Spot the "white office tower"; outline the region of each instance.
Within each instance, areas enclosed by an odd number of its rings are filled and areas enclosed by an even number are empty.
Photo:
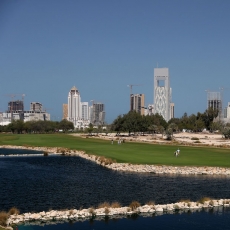
[[[68,95],[68,121],[74,122],[73,123],[75,128],[79,128],[81,127],[82,109],[80,93],[76,87],[72,87]]]
[[[90,123],[94,124],[93,123],[93,105],[89,106],[88,112],[89,116]]]
[[[163,116],[164,119],[168,122],[172,117],[170,108],[172,89],[170,88],[170,84],[169,69],[167,68],[154,68],[154,113],[157,113]]]

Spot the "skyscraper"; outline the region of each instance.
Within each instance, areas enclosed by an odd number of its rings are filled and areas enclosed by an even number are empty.
[[[68,104],[63,104],[63,115],[62,119],[66,119],[67,121],[68,117]]]
[[[144,100],[145,100],[144,94],[131,94],[130,96],[130,100],[131,110],[129,111],[135,111],[142,115],[144,115],[145,108],[145,104]]]
[[[217,115],[221,116],[222,114],[222,101],[221,92],[213,92],[207,91],[207,109],[210,108],[215,109],[213,110],[218,110],[219,114]]]
[[[82,109],[81,104],[81,100],[80,93],[76,87],[74,86],[73,86],[70,91],[68,95],[68,120],[74,123],[74,127],[79,127],[79,122],[81,119],[81,114],[82,116],[81,109]]]
[[[102,103],[93,103],[93,104],[90,109],[90,122],[95,125],[100,125],[104,124],[105,120],[105,105]]]
[[[81,103],[82,109],[82,116],[81,116],[83,120],[86,120],[84,121],[89,120],[89,109],[88,102],[83,102]]]
[[[170,109],[171,98],[172,90],[170,87],[170,83],[169,70],[168,68],[154,68],[154,112],[159,114],[162,115],[165,120],[168,121],[172,118],[171,110]]]

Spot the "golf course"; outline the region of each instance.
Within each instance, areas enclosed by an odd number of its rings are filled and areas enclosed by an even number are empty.
[[[161,144],[155,144],[132,142],[126,142],[119,145],[117,143],[111,144],[110,140],[98,139],[100,138],[84,137],[84,138],[66,134],[0,134],[0,145],[10,145],[30,147],[51,147],[66,148],[74,150],[81,150],[86,152],[86,153],[113,159],[118,163],[144,164],[148,164],[182,166],[207,166],[230,167],[230,149],[218,147],[206,147],[184,146]],[[173,152],[179,148],[180,150],[180,157],[175,157]]]

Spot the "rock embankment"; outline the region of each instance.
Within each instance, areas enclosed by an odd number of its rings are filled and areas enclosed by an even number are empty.
[[[159,204],[157,205],[153,204],[145,205],[137,207],[121,207],[115,208],[105,207],[96,209],[92,208],[79,210],[74,209],[63,211],[52,210],[47,212],[32,213],[16,214],[10,216],[7,221],[7,225],[25,223],[38,221],[42,222],[59,221],[73,220],[78,221],[92,218],[101,218],[118,216],[120,217],[125,216],[129,216],[135,214],[143,215],[148,214],[153,215],[153,214],[157,215],[166,213],[185,212],[189,210],[190,212],[202,210],[203,208],[214,209],[221,207],[230,207],[230,199],[221,199],[219,200],[205,200],[196,202],[188,201],[183,201],[175,203],[167,204]]]
[[[230,168],[214,167],[210,167],[202,166],[204,167],[184,166],[178,166],[156,165],[142,165],[126,163],[116,163],[111,160],[107,159],[103,157],[87,154],[83,151],[79,151],[62,148],[55,148],[57,147],[52,148],[46,147],[34,147],[14,146],[0,146],[0,148],[27,149],[46,152],[50,154],[54,154],[74,156],[78,156],[91,161],[108,168],[112,170],[121,171],[140,173],[166,174],[190,175],[221,175],[230,176]],[[27,156],[32,156],[32,154],[27,154]],[[11,156],[10,154],[6,156]],[[16,155],[11,155],[14,156]]]

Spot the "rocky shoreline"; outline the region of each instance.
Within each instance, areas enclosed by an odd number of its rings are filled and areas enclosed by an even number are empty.
[[[142,206],[134,205],[132,206],[112,208],[108,207],[96,208],[98,209],[91,208],[79,210],[74,209],[62,211],[53,210],[46,212],[45,211],[37,213],[25,213],[20,215],[18,214],[11,215],[8,219],[6,224],[9,226],[16,224],[25,224],[38,225],[43,223],[48,224],[69,221],[69,220],[76,221],[84,221],[91,218],[96,219],[113,218],[120,218],[135,215],[147,216],[167,214],[172,214],[177,212],[181,213],[186,212],[193,212],[200,211],[205,209],[209,209],[217,210],[226,207],[230,207],[230,199],[210,200],[212,199],[205,199],[195,202],[189,201],[187,200],[175,203],[167,204],[157,204],[159,205],[151,204],[147,204]]]
[[[50,154],[59,155],[78,156],[96,163],[112,170],[121,171],[140,173],[166,174],[189,175],[221,175],[230,176],[230,168],[200,166],[202,167],[186,166],[178,166],[156,165],[146,165],[148,164],[143,165],[126,163],[114,163],[111,159],[111,161],[103,157],[87,154],[83,151],[69,150],[70,149],[61,148],[53,147],[55,148],[43,147],[33,147],[17,146],[3,145],[5,146],[0,146],[0,148],[26,149],[37,151],[41,151]],[[15,156],[29,156],[38,155],[38,154],[19,154]],[[8,157],[16,155],[3,155]],[[39,155],[44,155],[43,153]]]

